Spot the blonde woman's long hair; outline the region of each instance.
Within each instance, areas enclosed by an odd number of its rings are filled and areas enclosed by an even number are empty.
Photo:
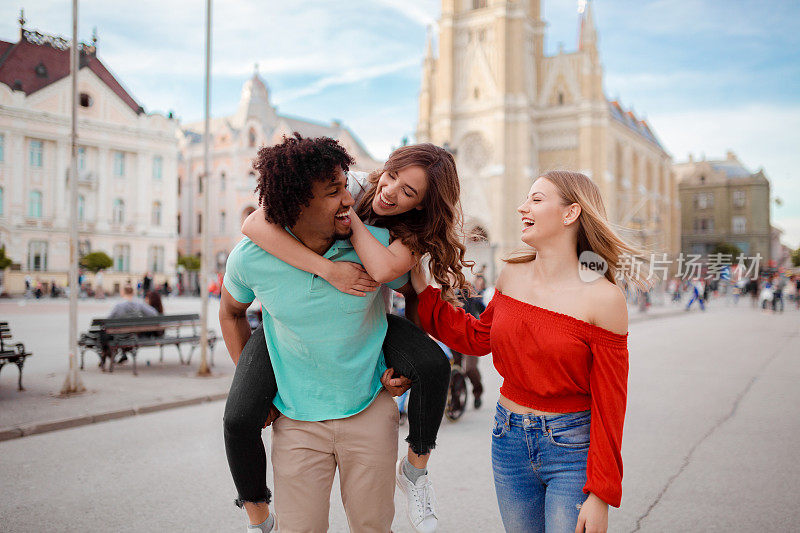
[[[608,219],[600,191],[596,184],[584,174],[565,170],[553,170],[540,175],[555,185],[565,206],[576,202],[582,209],[576,222],[578,227],[577,254],[579,258],[583,252],[590,251],[602,257],[608,266],[604,278],[617,285],[620,278],[624,278],[642,288],[649,285],[644,278],[640,268],[634,266],[641,258],[642,252],[621,238]],[[529,248],[512,253],[505,261],[509,263],[528,263],[536,258],[536,249]],[[633,266],[628,270],[624,270],[620,276],[620,265],[624,258],[628,258]]]

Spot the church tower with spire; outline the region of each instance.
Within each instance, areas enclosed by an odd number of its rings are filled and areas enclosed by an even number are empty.
[[[605,96],[598,34],[591,1],[578,1],[580,28],[575,51],[565,52],[562,45],[554,55],[545,55],[545,26],[541,13],[541,0],[442,0],[442,13],[438,25],[438,44],[429,30],[420,88],[417,142],[431,142],[449,148],[455,155],[462,186],[462,201],[467,229],[488,238],[469,244],[469,254],[479,267],[486,264],[490,277],[500,258],[520,246],[520,222],[516,211],[536,177],[551,169],[565,169],[583,172],[599,185],[611,220],[629,228],[633,241],[667,252],[678,249],[677,212],[677,192],[671,170],[671,159],[646,123]]]

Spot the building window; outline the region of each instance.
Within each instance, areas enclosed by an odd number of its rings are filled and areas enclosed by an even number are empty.
[[[163,158],[160,156],[155,156],[153,159],[153,176],[152,176],[154,180],[162,180],[162,176]]]
[[[732,233],[737,234],[742,234],[746,232],[746,217],[740,216],[732,217]]]
[[[31,140],[29,147],[29,163],[31,167],[37,168],[41,168],[43,165],[43,141],[35,140]]]
[[[79,102],[80,106],[84,108],[88,108],[92,106],[93,100],[89,94],[85,93],[80,93],[79,98]]]
[[[226,215],[225,211],[221,211],[220,213],[219,224],[219,232],[220,234],[224,234],[226,230]]]
[[[697,193],[694,198],[695,200],[695,207],[698,209],[702,209],[713,208],[714,204],[714,193]]]
[[[699,218],[694,220],[694,227],[695,233],[713,233],[714,229],[714,218]]]
[[[203,179],[202,174],[200,177],[199,175],[197,179],[198,183],[198,194],[202,194],[203,192]]]
[[[113,157],[114,172],[114,176],[119,177],[124,177],[125,173],[125,156],[124,152],[119,151],[115,151]]]
[[[86,147],[78,147],[77,151],[78,161],[78,170],[82,171],[85,170],[86,164]]]
[[[180,197],[182,193],[182,180],[179,176],[179,178],[177,181],[177,196]]]
[[[485,8],[487,4],[487,0],[472,0],[472,3],[473,9],[478,9]]]
[[[149,250],[148,256],[148,268],[151,272],[156,273],[160,273],[164,271],[164,248],[161,246],[151,246]]]
[[[42,218],[42,193],[39,191],[32,191],[29,193],[28,216],[32,218]]]
[[[28,270],[33,271],[47,271],[47,266],[48,244],[46,241],[30,241],[28,249]]]
[[[123,224],[125,220],[125,202],[121,199],[118,198],[113,200],[112,215],[112,220],[113,224]]]
[[[177,234],[180,235],[181,233],[181,216],[180,212],[177,216]]]
[[[249,147],[255,147],[256,145],[256,134],[254,130],[250,128],[248,136],[248,143]]]
[[[223,191],[225,190],[226,186],[226,176],[225,172],[222,172],[220,175],[220,190]]]
[[[202,213],[198,213],[197,216],[197,233],[198,235],[202,233]]]
[[[558,105],[560,106],[564,105],[564,94],[563,92],[559,92],[558,95]]]
[[[78,196],[77,216],[79,222],[83,222],[85,219],[85,197],[82,195]]]
[[[742,190],[733,190],[733,203],[735,207],[744,207],[746,203],[746,191]]]
[[[113,253],[114,269],[118,272],[129,272],[130,268],[130,246],[126,244],[127,245],[115,245],[113,249]]]
[[[0,162],[4,162],[4,135],[0,135]]]
[[[151,224],[154,226],[161,226],[162,216],[162,203],[157,201],[153,203],[152,209]]]

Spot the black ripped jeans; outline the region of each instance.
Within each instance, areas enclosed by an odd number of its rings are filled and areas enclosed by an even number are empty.
[[[266,455],[261,435],[277,390],[277,384],[269,356],[263,329],[259,327],[252,334],[239,358],[225,408],[224,417],[224,434],[227,459],[238,494],[237,504],[241,507],[244,502],[271,502],[271,493],[266,484]],[[410,433],[406,439],[415,454],[424,455],[434,448],[436,439],[444,411],[450,372],[449,360],[439,346],[411,322],[395,315],[387,315],[388,327],[383,349],[387,367],[394,369],[396,374],[408,377],[412,382],[407,410]]]

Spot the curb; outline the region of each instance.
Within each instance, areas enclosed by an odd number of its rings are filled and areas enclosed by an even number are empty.
[[[28,424],[3,428],[0,428],[0,442],[59,430],[73,428],[91,424],[151,413],[176,408],[227,399],[228,393],[218,393],[188,399],[168,401],[112,411],[91,415],[86,415],[48,422]]]

